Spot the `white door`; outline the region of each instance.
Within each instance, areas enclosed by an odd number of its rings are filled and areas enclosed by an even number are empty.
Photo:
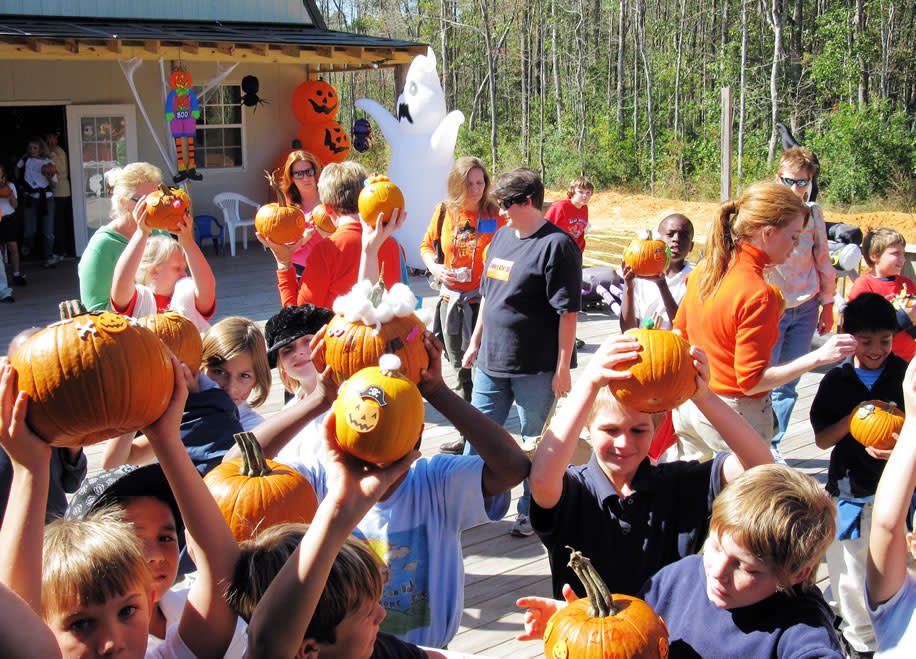
[[[70,105],[66,107],[72,194],[75,244],[77,256],[82,254],[92,233],[109,221],[110,205],[110,195],[104,179],[104,173],[115,166],[121,167],[137,160],[135,105]]]

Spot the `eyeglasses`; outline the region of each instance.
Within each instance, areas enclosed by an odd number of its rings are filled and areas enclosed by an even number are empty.
[[[503,209],[503,210],[507,210],[516,204],[520,204],[526,201],[529,197],[529,195],[522,194],[500,200],[498,203],[499,207]]]
[[[295,170],[291,171],[291,176],[296,179],[300,178],[309,177],[313,177],[315,174],[315,168],[310,167],[302,170]]]
[[[795,179],[781,176],[780,179],[782,183],[788,186],[796,185],[799,187],[805,187],[809,184],[810,180],[808,179]]]

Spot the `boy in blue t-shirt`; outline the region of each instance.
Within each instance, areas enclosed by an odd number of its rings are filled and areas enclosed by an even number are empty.
[[[849,433],[849,421],[854,410],[860,403],[871,400],[893,402],[902,407],[903,401],[902,385],[907,363],[892,352],[891,347],[897,327],[896,313],[890,302],[876,293],[864,293],[849,302],[843,314],[843,331],[856,337],[857,345],[853,358],[830,370],[821,382],[810,409],[810,418],[817,446],[823,449],[832,447],[826,489],[835,498],[838,509],[837,536],[827,553],[828,572],[838,614],[843,618],[841,630],[847,644],[858,652],[874,652],[876,644],[866,605],[863,587],[874,494],[890,452],[862,446]]]

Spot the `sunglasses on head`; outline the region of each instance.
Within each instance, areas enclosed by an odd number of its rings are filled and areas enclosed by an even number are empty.
[[[528,199],[529,195],[522,194],[500,200],[498,203],[499,207],[503,209],[503,210],[507,210],[513,206],[513,205],[522,203]]]
[[[809,179],[795,179],[781,176],[780,178],[782,183],[788,186],[796,185],[799,187],[805,187],[810,183]]]
[[[302,170],[295,170],[291,171],[291,176],[294,178],[298,178],[311,177],[315,175],[315,168],[310,167]]]

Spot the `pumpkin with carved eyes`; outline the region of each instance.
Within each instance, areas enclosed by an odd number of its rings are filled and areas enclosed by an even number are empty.
[[[265,172],[269,183],[277,196],[278,202],[265,204],[258,209],[255,219],[255,228],[259,234],[272,241],[279,244],[291,244],[302,238],[306,228],[305,216],[300,208],[288,203],[286,196],[271,172]]]
[[[170,402],[174,386],[174,375],[169,352],[157,336],[134,319],[108,312],[79,313],[71,306],[61,305],[61,320],[32,335],[11,355],[11,362],[18,374],[18,388],[29,395],[27,422],[36,434],[57,446],[84,446],[146,427],[161,416]]]
[[[871,400],[862,403],[857,406],[850,417],[849,431],[853,438],[864,446],[884,450],[893,449],[897,441],[894,435],[899,433],[902,428],[905,418],[904,412],[892,402],[888,402],[877,400]]]
[[[303,146],[303,149],[311,153],[320,161],[323,167],[332,162],[341,162],[346,159],[350,149],[350,140],[348,135],[337,121],[331,120],[315,121],[301,125],[297,135]]]
[[[424,409],[422,397],[416,385],[399,373],[400,361],[395,355],[385,354],[379,359],[379,366],[366,368],[351,376],[341,387],[333,407],[337,440],[344,450],[360,459],[377,464],[385,464],[398,460],[411,451],[419,439],[423,428]]]
[[[383,215],[382,219],[383,223],[388,222],[395,208],[404,209],[405,200],[400,188],[390,181],[388,177],[383,175],[376,175],[368,178],[358,197],[358,206],[360,215],[368,225],[374,227],[378,219],[379,214]]]
[[[322,80],[306,80],[294,90],[292,98],[292,107],[294,115],[300,124],[307,124],[335,119],[339,106],[338,94],[330,84]]]
[[[160,183],[158,189],[146,196],[145,200],[147,217],[146,222],[150,228],[163,230],[176,234],[179,230],[178,225],[189,211],[190,203],[186,192],[180,188],[172,188]]]
[[[145,327],[150,330],[168,347],[178,360],[186,365],[193,374],[199,371],[202,358],[202,341],[200,333],[192,321],[186,317],[174,311],[165,311],[165,312],[140,318]]]
[[[623,260],[638,277],[652,277],[660,274],[665,271],[670,262],[670,249],[666,243],[660,240],[636,238],[630,242],[623,254]]]

